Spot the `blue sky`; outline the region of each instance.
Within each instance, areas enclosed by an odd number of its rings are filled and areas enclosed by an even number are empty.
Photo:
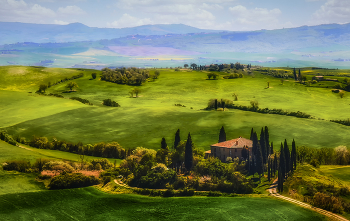
[[[164,0],[0,0],[0,21],[5,22],[18,22],[48,24],[66,24],[75,22],[79,22],[91,27],[101,27],[116,28],[131,27],[149,24],[184,24],[200,28],[238,31],[249,30],[274,29],[332,23],[346,23],[350,22],[350,0],[243,0],[176,0],[172,1]]]

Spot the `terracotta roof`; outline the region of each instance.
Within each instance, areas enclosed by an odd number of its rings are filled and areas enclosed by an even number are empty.
[[[211,151],[212,150],[207,150],[209,151],[205,151],[205,153],[209,153],[210,155]]]
[[[241,138],[235,138],[237,139],[230,140],[223,142],[211,145],[212,146],[220,147],[231,148],[243,148],[244,146],[251,147],[252,147],[253,143],[251,140],[245,138],[239,137]]]

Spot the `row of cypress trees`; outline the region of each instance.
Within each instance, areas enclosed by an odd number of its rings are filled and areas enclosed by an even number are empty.
[[[249,174],[255,174],[256,172],[261,176],[264,172],[264,165],[268,164],[267,165],[268,180],[275,176],[278,170],[278,191],[281,192],[283,191],[283,184],[286,178],[296,169],[297,163],[297,156],[295,140],[293,138],[291,151],[285,138],[284,145],[282,142],[278,160],[277,153],[274,153],[273,146],[273,142],[270,143],[269,138],[269,131],[267,125],[265,127],[261,129],[260,138],[258,140],[258,136],[252,127],[250,139],[253,141],[252,154],[251,158],[253,160],[250,163],[249,150],[247,156],[247,166]],[[219,143],[226,141],[226,135],[223,125],[220,130],[219,139]],[[242,156],[244,156],[243,151],[247,151],[243,148],[242,152]]]
[[[286,179],[296,169],[297,163],[297,158],[296,147],[294,139],[293,138],[292,146],[292,150],[290,151],[289,147],[286,140],[285,140],[283,145],[281,142],[280,156],[278,174],[278,187],[277,187],[279,192],[283,192],[283,184]]]
[[[187,171],[189,171],[192,169],[193,165],[193,144],[191,136],[191,134],[189,133],[186,141],[185,150],[184,164]],[[180,143],[181,140],[180,135],[180,129],[178,129],[175,134],[174,147],[175,151],[176,149]],[[161,143],[161,147],[162,149],[166,149],[167,148],[167,144],[165,139],[163,136]]]

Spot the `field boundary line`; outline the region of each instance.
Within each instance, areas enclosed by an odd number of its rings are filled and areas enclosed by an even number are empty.
[[[280,195],[281,194],[277,193],[277,185],[278,179],[275,179],[272,185],[268,188],[268,192],[273,196],[287,201],[298,205],[302,207],[310,209],[328,217],[332,219],[332,220],[349,221],[349,220],[341,216],[331,212],[318,208],[306,203],[296,200],[295,199]]]

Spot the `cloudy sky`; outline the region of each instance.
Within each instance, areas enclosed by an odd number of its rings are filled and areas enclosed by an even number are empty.
[[[166,0],[0,0],[0,21],[5,22],[18,22],[48,24],[66,24],[75,22],[79,22],[91,27],[101,27],[116,28],[131,27],[149,24],[184,24],[200,28],[238,31],[245,30],[275,29],[301,26],[304,25],[313,25],[331,23],[346,23],[350,22],[350,0],[176,0],[172,1]]]

